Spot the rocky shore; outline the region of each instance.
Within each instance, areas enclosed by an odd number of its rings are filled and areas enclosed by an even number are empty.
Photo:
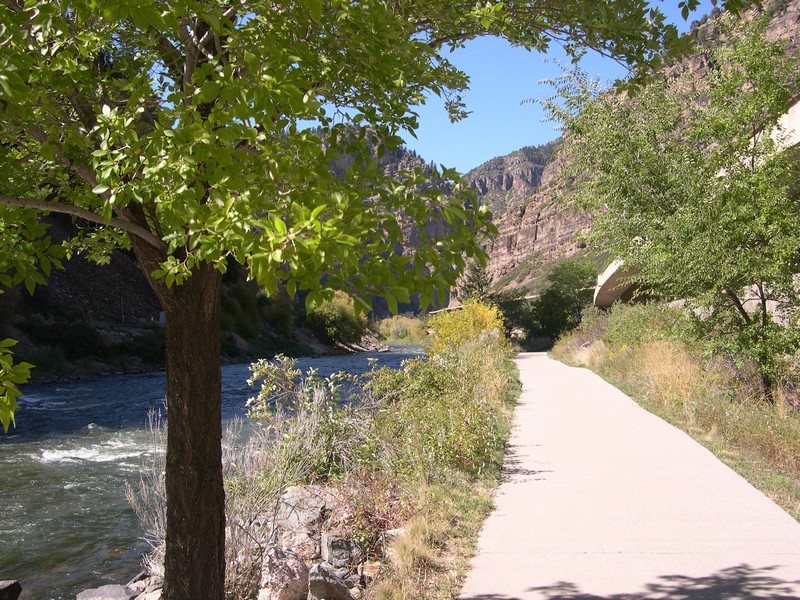
[[[259,530],[262,536],[257,545],[261,568],[258,590],[254,590],[255,597],[260,600],[359,600],[368,586],[376,579],[388,554],[387,549],[389,542],[403,534],[402,530],[381,531],[383,553],[379,556],[369,556],[351,527],[353,509],[345,493],[339,488],[316,485],[290,486],[281,497],[271,514],[263,515]],[[160,572],[142,572],[125,585],[106,585],[77,593],[77,600],[160,600],[164,574]],[[0,600],[6,599],[0,591]]]

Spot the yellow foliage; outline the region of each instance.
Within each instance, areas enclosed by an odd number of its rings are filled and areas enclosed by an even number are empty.
[[[474,341],[482,336],[496,336],[503,346],[508,348],[509,344],[504,332],[504,325],[500,311],[496,306],[475,300],[466,300],[461,309],[437,314],[428,322],[432,334],[426,342],[426,350],[431,354],[437,354],[449,348],[456,348],[466,343]]]

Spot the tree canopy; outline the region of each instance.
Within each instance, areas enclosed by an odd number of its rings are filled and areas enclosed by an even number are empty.
[[[713,331],[713,343],[755,363],[767,394],[781,371],[782,360],[800,345],[795,324],[799,297],[797,283],[799,251],[796,229],[800,216],[797,200],[795,151],[785,151],[780,120],[800,88],[798,59],[787,56],[781,41],[765,41],[766,17],[756,17],[744,24],[726,18],[719,24],[728,40],[708,53],[709,74],[699,82],[665,74],[646,85],[634,98],[610,91],[580,73],[555,81],[559,94],[548,103],[551,114],[565,122],[568,176],[574,184],[570,199],[597,213],[591,232],[594,243],[639,271],[635,279],[667,300],[684,300],[702,316],[700,323]]]

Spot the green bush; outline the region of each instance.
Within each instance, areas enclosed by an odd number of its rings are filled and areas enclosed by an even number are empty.
[[[610,308],[607,314],[607,330],[604,335],[604,340],[613,347],[636,345],[644,342],[665,339],[677,339],[690,340],[692,325],[684,309],[667,305],[662,303],[651,302],[638,304],[625,304],[617,303]]]
[[[31,339],[38,344],[50,346],[60,349],[68,360],[74,360],[80,358],[89,357],[103,360],[109,356],[109,349],[101,335],[96,330],[89,326],[81,323],[49,323],[45,321],[38,315],[33,315],[22,325],[22,329],[27,332]]]
[[[137,357],[149,365],[160,365],[164,363],[165,357],[165,341],[163,329],[154,329],[142,335],[137,335],[128,341],[118,344],[113,347],[113,354],[116,356],[132,356]]]
[[[221,325],[224,332],[236,333],[249,340],[255,339],[259,335],[261,319],[258,308],[257,296],[258,288],[241,279],[231,284],[227,284],[223,289],[221,304],[222,303]]]
[[[306,325],[323,341],[330,343],[337,343],[350,344],[359,342],[367,332],[368,326],[366,318],[355,314],[353,299],[338,290],[332,300],[324,302],[308,311],[306,315]]]

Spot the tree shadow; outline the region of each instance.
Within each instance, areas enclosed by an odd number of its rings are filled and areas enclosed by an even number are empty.
[[[647,585],[644,592],[598,595],[581,592],[578,585],[568,582],[561,582],[548,586],[528,588],[527,592],[537,592],[541,600],[650,600],[659,599],[682,600],[751,600],[760,599],[783,600],[799,600],[798,590],[800,579],[789,581],[773,576],[769,573],[778,567],[753,568],[745,563],[719,571],[709,576],[693,577],[678,575],[667,575],[659,577],[659,581]],[[519,597],[499,594],[482,594],[466,597],[461,597],[460,600],[523,600]]]
[[[513,478],[515,483],[525,481],[530,477],[534,477],[534,480],[544,480],[544,477],[535,477],[539,475],[552,472],[549,470],[536,470],[521,466],[522,461],[518,455],[519,446],[512,444],[507,447],[507,453],[501,471],[501,482],[505,483],[509,481]],[[523,476],[527,479],[518,479]]]

